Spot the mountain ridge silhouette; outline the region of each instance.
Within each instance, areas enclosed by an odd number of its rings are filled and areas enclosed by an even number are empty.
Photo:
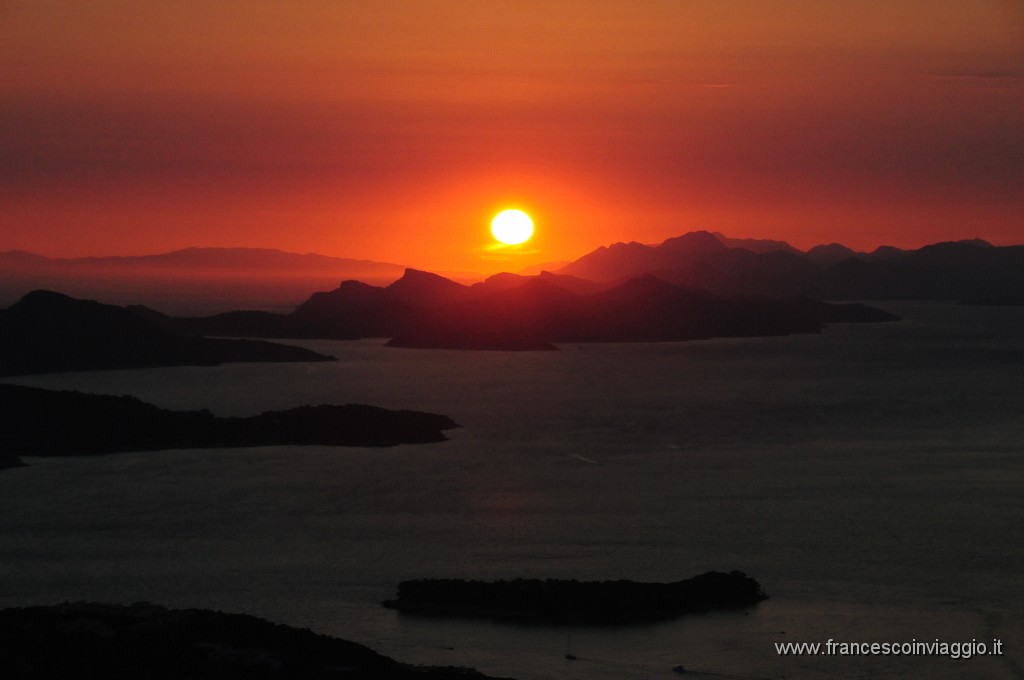
[[[469,287],[431,273],[409,268],[402,278],[383,288],[354,281],[344,281],[334,290],[314,293],[290,314],[237,312],[197,318],[173,318],[148,310],[136,310],[173,330],[195,334],[259,335],[270,330],[274,337],[350,339],[369,337],[390,338],[389,346],[446,349],[482,349],[523,350],[552,349],[557,342],[632,342],[819,332],[826,322],[895,321],[894,315],[861,305],[833,305],[805,298],[771,298],[763,296],[725,296],[698,288],[677,285],[650,274],[609,285],[585,281],[576,277],[546,273],[535,276],[502,274]]]
[[[666,281],[680,285],[701,287],[723,295],[747,295],[804,296],[828,300],[886,300],[911,299],[955,301],[1024,295],[1024,246],[995,246],[981,239],[939,242],[910,251],[883,245],[869,253],[857,252],[840,243],[821,244],[803,252],[782,241],[729,238],[717,233],[698,231],[665,240],[662,244],[618,243],[596,249],[554,272],[599,282],[617,282],[651,273]]]

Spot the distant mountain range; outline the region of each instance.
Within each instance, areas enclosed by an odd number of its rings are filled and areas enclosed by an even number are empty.
[[[869,253],[857,253],[837,243],[800,251],[781,241],[731,238],[699,230],[657,244],[619,243],[598,249],[557,270],[533,275],[501,273],[469,286],[435,274],[389,264],[255,249],[191,249],[153,256],[52,260],[23,252],[0,253],[0,287],[25,272],[79,272],[85,282],[117,282],[120,296],[143,297],[148,283],[175,286],[187,281],[199,299],[225,300],[225,290],[247,286],[245,298],[251,310],[177,317],[141,304],[120,308],[38,290],[0,314],[0,374],[254,360],[312,360],[302,349],[208,340],[201,336],[349,339],[384,336],[392,346],[479,349],[547,349],[555,343],[655,341],[818,332],[825,323],[894,320],[893,315],[864,305],[823,303],[818,300],[922,299],[1017,305],[1024,299],[1024,246],[997,247],[980,240],[940,243],[909,251],[886,246]],[[390,282],[384,286],[349,278],[336,283],[342,271],[361,271]],[[328,278],[327,291],[309,294],[309,285]],[[282,296],[297,296],[296,303],[285,305]],[[262,291],[274,291],[269,299],[259,298]]]
[[[488,279],[489,290],[515,283],[518,277],[556,274],[575,277],[573,293],[593,292],[649,273],[669,283],[725,295],[803,296],[825,300],[881,300],[912,299],[1011,304],[1024,303],[1024,246],[996,247],[980,239],[933,244],[911,251],[884,245],[869,253],[857,252],[839,243],[819,245],[804,252],[781,240],[732,238],[716,232],[695,231],[652,245],[630,242],[601,247],[571,262],[555,262]],[[384,286],[402,277],[407,267],[398,264],[251,248],[190,248],[167,253],[142,256],[53,259],[21,251],[0,252],[0,307],[11,304],[35,289],[59,290],[75,297],[97,299],[120,305],[144,304],[170,314],[196,316],[242,308],[287,313],[316,290],[332,290],[342,281],[357,280],[373,286]],[[476,274],[460,273],[444,275],[463,282],[480,279]]]
[[[96,257],[53,259],[22,251],[0,252],[0,307],[11,304],[30,291],[38,289],[60,290],[76,297],[100,299],[117,304],[148,304],[177,314],[201,314],[260,305],[266,309],[288,310],[308,296],[310,292],[336,286],[342,280],[356,278],[377,284],[386,284],[402,276],[405,267],[397,264],[252,248],[190,248],[157,255]]]
[[[696,231],[651,246],[633,242],[602,247],[557,270],[557,274],[570,275],[599,282],[619,282],[649,273],[664,281],[680,285],[698,287],[724,295],[799,295],[828,300],[884,300],[909,299],[977,302],[1024,297],[1024,246],[996,247],[980,239],[932,244],[916,250],[903,250],[885,245],[870,253],[857,252],[840,244],[819,245],[804,253],[781,241],[729,238],[717,233]]]

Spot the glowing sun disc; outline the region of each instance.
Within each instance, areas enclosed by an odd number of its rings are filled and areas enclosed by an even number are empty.
[[[532,220],[524,211],[509,209],[501,212],[492,219],[491,230],[494,238],[507,245],[517,245],[525,242],[532,236],[534,229]]]

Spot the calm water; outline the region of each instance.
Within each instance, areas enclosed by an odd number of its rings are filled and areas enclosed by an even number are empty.
[[[243,365],[37,376],[9,382],[139,397],[169,408],[208,408],[220,415],[240,415],[310,403],[351,401],[445,413],[463,425],[446,444],[379,449],[300,447],[152,452],[83,459],[28,459],[32,467],[0,473],[0,606],[83,599],[210,607],[249,613],[355,640],[403,661],[468,666],[521,679],[673,677],[676,663],[705,678],[1024,677],[1024,309],[961,308],[942,305],[889,305],[907,319],[899,324],[834,326],[819,336],[655,344],[565,346],[557,353],[448,352],[388,349],[380,341],[301,343],[340,357],[334,364]],[[616,628],[532,626],[409,618],[378,606],[402,579],[424,577],[679,580],[711,569],[740,569],[760,580],[773,599],[745,612],[695,616],[657,625]],[[1004,641],[1002,657],[779,657],[773,643],[828,640],[849,641]],[[570,636],[575,663],[562,659]]]

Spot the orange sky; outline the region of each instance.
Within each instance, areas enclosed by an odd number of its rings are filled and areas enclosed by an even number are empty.
[[[200,1],[8,0],[0,3],[0,250],[23,249],[53,256],[154,253],[189,246],[250,246],[382,260],[436,270],[494,272],[576,257],[615,240],[654,242],[695,229],[785,239],[802,248],[831,240],[866,249],[884,243],[912,247],[935,241],[980,236],[999,244],[1024,243],[1024,5],[1017,0],[631,0],[551,0]],[[489,218],[503,207],[518,207],[532,214],[538,231],[527,247],[490,251]]]

